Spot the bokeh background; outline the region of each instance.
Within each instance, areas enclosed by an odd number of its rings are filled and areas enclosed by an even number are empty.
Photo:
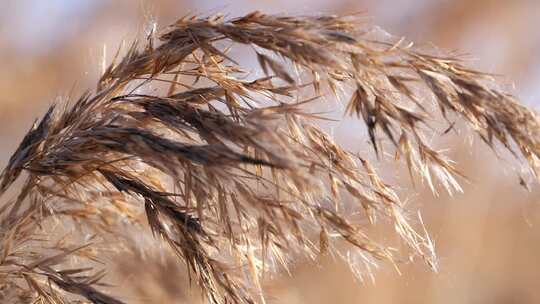
[[[497,80],[532,108],[540,106],[540,0],[275,0],[243,1],[194,0],[190,1],[170,0],[149,1],[133,0],[0,0],[0,163],[2,167],[35,118],[39,117],[51,102],[71,94],[76,95],[93,85],[101,69],[103,58],[110,59],[122,41],[129,42],[147,29],[154,21],[163,26],[184,14],[222,12],[235,16],[255,10],[288,14],[345,13],[360,12],[370,21],[396,36],[404,36],[423,45],[431,44],[465,54],[473,67],[501,75]],[[294,266],[295,277],[277,276],[265,283],[270,303],[464,303],[479,304],[540,303],[540,193],[534,183],[528,191],[521,186],[512,160],[497,158],[478,142],[472,145],[457,137],[451,140],[452,156],[471,181],[464,184],[465,194],[435,196],[421,187],[406,195],[421,210],[426,227],[434,240],[439,258],[440,272],[434,273],[421,263],[406,263],[401,266],[401,276],[387,264],[374,271],[374,281],[357,282],[346,267],[329,259],[316,265],[300,263]],[[116,264],[116,278],[122,288],[135,290],[125,298],[130,303],[189,303],[198,296],[189,292],[184,282],[185,276],[171,261],[159,256],[142,259],[139,255],[128,259],[119,259]],[[347,137],[347,128],[342,128],[340,138]]]

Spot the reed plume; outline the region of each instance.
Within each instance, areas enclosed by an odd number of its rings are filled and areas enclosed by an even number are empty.
[[[421,179],[435,191],[440,187],[450,192],[461,190],[458,181],[461,175],[449,158],[429,145],[427,138],[449,131],[459,120],[495,150],[505,149],[527,160],[532,173],[536,175],[540,150],[540,125],[536,114],[493,85],[489,75],[465,67],[459,57],[423,52],[404,40],[384,35],[357,16],[325,16],[283,17],[255,12],[239,18],[227,19],[221,15],[183,17],[159,34],[152,32],[143,43],[136,42],[115,59],[102,74],[95,89],[70,102],[55,104],[32,126],[0,175],[0,195],[4,198],[0,210],[0,298],[7,302],[36,303],[66,303],[79,300],[103,304],[122,303],[118,297],[101,292],[105,273],[99,261],[103,252],[135,242],[128,232],[135,227],[148,227],[156,238],[166,243],[188,269],[189,277],[199,285],[210,303],[244,303],[265,302],[260,280],[265,272],[287,267],[296,255],[314,259],[327,253],[367,262],[387,260],[398,265],[404,254],[420,258],[436,269],[431,240],[414,228],[394,187],[383,181],[367,158],[343,148],[317,124],[326,116],[316,112],[316,104],[332,104],[338,112],[342,102],[347,115],[359,118],[365,126],[373,154],[383,158],[390,152],[407,165],[412,179]],[[392,225],[407,247],[407,252],[393,250],[369,235],[369,226]],[[251,73],[240,65],[230,50],[242,45],[259,61],[260,73]],[[12,199],[6,199],[6,192],[14,187],[20,192]],[[346,242],[351,255],[340,252]],[[328,93],[336,97],[339,103],[329,100]],[[13,182],[23,179],[20,189]]]

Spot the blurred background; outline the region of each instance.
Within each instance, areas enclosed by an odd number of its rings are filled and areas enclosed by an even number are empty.
[[[140,0],[0,0],[0,163],[2,167],[35,118],[39,117],[47,106],[58,98],[78,94],[86,88],[92,88],[100,72],[103,58],[110,59],[122,41],[129,42],[147,29],[154,21],[163,26],[186,14],[224,12],[234,17],[257,9],[269,13],[302,14],[360,12],[370,21],[396,36],[404,36],[423,45],[432,45],[466,54],[471,65],[484,71],[502,75],[498,81],[533,109],[540,106],[540,1],[534,0],[279,0],[239,1],[199,0],[195,1],[167,0],[146,1]],[[420,262],[402,265],[400,275],[391,267],[384,265],[374,272],[374,281],[357,282],[345,266],[328,260],[316,265],[300,264],[295,266],[294,277],[280,276],[268,281],[266,289],[271,303],[462,303],[480,304],[540,303],[540,211],[538,186],[533,185],[529,192],[520,186],[518,173],[510,167],[515,163],[499,159],[479,143],[467,144],[463,139],[455,138],[450,153],[472,182],[464,184],[464,194],[434,196],[422,187],[405,196],[421,210],[425,224],[433,239],[438,253],[440,270],[435,274]],[[121,286],[139,291],[127,300],[131,303],[188,303],[190,295],[182,281],[185,276],[168,262],[158,258],[160,267],[140,267],[152,261],[138,261],[134,263],[124,259],[117,264]]]

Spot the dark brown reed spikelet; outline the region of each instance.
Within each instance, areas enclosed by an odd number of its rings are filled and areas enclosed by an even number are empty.
[[[102,75],[95,90],[68,104],[55,105],[31,128],[1,174],[0,196],[25,172],[26,179],[17,198],[3,201],[0,210],[0,296],[8,302],[64,303],[81,298],[94,303],[122,303],[116,299],[99,291],[104,272],[97,263],[106,243],[135,242],[124,233],[138,224],[138,211],[145,212],[148,225],[155,237],[168,243],[212,303],[250,303],[264,301],[259,280],[263,272],[281,265],[286,267],[294,253],[312,258],[336,250],[338,242],[345,241],[361,259],[396,259],[395,252],[372,239],[365,230],[381,217],[392,223],[412,254],[421,256],[435,268],[429,239],[414,231],[393,188],[380,179],[368,161],[340,147],[316,123],[320,116],[313,114],[312,102],[327,91],[345,97],[347,113],[363,119],[375,154],[382,155],[382,138],[393,144],[397,159],[404,159],[412,176],[427,181],[434,191],[438,182],[449,191],[461,190],[454,177],[459,174],[448,159],[429,146],[425,138],[438,133],[437,117],[450,121],[461,118],[491,147],[501,146],[525,157],[535,173],[540,150],[540,126],[536,114],[491,86],[487,75],[465,68],[456,58],[423,54],[405,42],[382,35],[355,16],[283,17],[254,13],[227,21],[221,16],[182,18],[173,24],[155,42],[153,32],[143,46],[134,42],[122,58],[117,58]],[[242,69],[228,51],[232,45],[247,45],[267,76],[258,79]],[[344,213],[343,200],[352,201]],[[148,88],[163,86],[168,87],[156,91]]]

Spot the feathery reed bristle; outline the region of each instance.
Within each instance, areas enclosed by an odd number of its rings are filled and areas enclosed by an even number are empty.
[[[439,116],[451,127],[458,118],[471,127],[485,143],[497,150],[499,145],[526,159],[535,175],[540,151],[540,125],[536,114],[518,103],[512,96],[491,87],[488,75],[464,67],[457,58],[424,54],[402,40],[379,36],[357,16],[282,17],[255,12],[229,21],[220,15],[201,18],[196,16],[183,18],[168,27],[156,42],[151,34],[144,45],[134,44],[105,70],[94,91],[67,105],[55,105],[31,128],[0,175],[0,196],[24,173],[28,176],[15,200],[3,202],[0,211],[0,286],[10,294],[1,294],[14,302],[64,303],[77,296],[93,303],[123,303],[99,290],[104,273],[97,262],[106,242],[132,242],[125,231],[140,224],[139,214],[144,213],[151,232],[166,243],[187,266],[190,277],[198,283],[211,303],[251,303],[264,300],[260,280],[263,273],[280,265],[286,267],[295,253],[311,258],[337,251],[339,239],[347,242],[365,259],[382,259],[397,262],[396,252],[373,239],[367,231],[368,226],[384,224],[376,218],[388,218],[413,255],[419,255],[431,266],[436,268],[431,241],[414,230],[393,187],[383,181],[368,160],[342,148],[316,124],[323,116],[309,111],[314,102],[328,91],[338,96],[349,93],[345,112],[364,121],[374,153],[383,156],[383,138],[392,143],[397,160],[404,160],[413,179],[420,177],[435,191],[438,183],[450,192],[461,189],[455,178],[462,176],[449,159],[428,145],[425,138],[437,132]],[[257,78],[245,71],[229,54],[230,45],[248,45],[266,76]],[[52,224],[56,220],[64,223],[66,232]],[[161,86],[162,90],[147,90],[152,85]]]

